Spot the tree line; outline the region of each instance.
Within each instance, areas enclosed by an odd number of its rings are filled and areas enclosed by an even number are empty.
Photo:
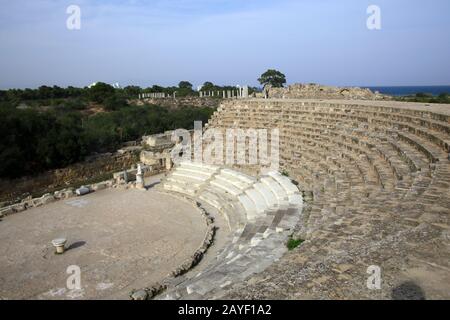
[[[155,85],[151,87],[127,86],[123,88],[116,88],[108,84],[100,82],[89,87],[79,88],[70,86],[66,88],[55,86],[41,86],[36,89],[18,89],[0,90],[0,118],[2,122],[0,129],[0,178],[15,178],[39,173],[50,169],[61,168],[84,159],[88,155],[105,152],[115,151],[123,142],[137,139],[143,135],[160,133],[169,130],[180,128],[192,129],[195,120],[200,120],[206,123],[214,111],[213,108],[184,107],[173,110],[154,105],[138,106],[129,103],[140,95],[138,94],[163,92],[169,95],[176,93],[176,97],[198,96],[198,92],[193,89],[193,85],[188,81],[181,81],[178,86],[166,87]],[[279,86],[285,81],[284,75],[274,70],[270,70],[259,79],[261,83]],[[220,86],[208,81],[203,84],[201,91],[220,91],[237,89],[233,86]],[[260,89],[249,87],[250,94]],[[103,108],[102,112],[92,111]]]
[[[193,85],[188,81],[180,81],[178,86],[172,86],[166,87],[155,85],[146,88],[142,88],[138,86],[127,86],[123,88],[116,88],[106,83],[100,82],[88,87],[80,88],[71,86],[64,88],[57,86],[41,86],[36,89],[18,89],[0,90],[0,102],[7,102],[14,105],[18,105],[22,103],[33,106],[58,106],[63,102],[71,108],[79,109],[83,109],[87,107],[89,103],[101,103],[108,109],[115,109],[119,106],[124,104],[125,100],[133,99],[137,98],[139,94],[146,93],[164,93],[172,96],[175,92],[177,97],[198,96],[198,92],[193,89]],[[269,84],[275,87],[282,87],[286,82],[285,75],[276,70],[270,69],[261,75],[258,81],[264,86]],[[201,87],[201,91],[225,91],[237,89],[236,87],[228,85],[222,86],[214,84],[207,80]],[[261,90],[256,87],[249,87],[249,93],[252,94]]]
[[[165,93],[170,96],[176,93],[176,97],[181,97],[198,96],[198,92],[193,89],[193,85],[188,81],[182,81],[176,86],[172,86],[166,87],[155,85],[146,88],[142,88],[138,86],[127,86],[123,88],[115,88],[108,84],[101,82],[89,87],[79,88],[71,86],[64,88],[57,86],[41,86],[36,89],[18,89],[0,90],[0,102],[8,102],[15,105],[22,103],[33,105],[45,105],[54,106],[63,101],[70,99],[80,104],[80,109],[89,102],[100,103],[109,102],[108,105],[113,105],[128,99],[136,99],[140,93]],[[208,81],[202,85],[201,90],[208,91],[224,91],[236,89],[236,87],[227,85],[223,86],[216,85]],[[250,94],[258,90],[257,87],[249,87]]]
[[[8,102],[0,102],[0,118],[2,122],[0,130],[0,178],[15,178],[39,173],[50,169],[61,168],[84,159],[86,156],[98,153],[115,151],[124,142],[137,139],[143,135],[160,133],[169,130],[180,128],[192,129],[195,120],[200,120],[206,123],[214,111],[213,108],[184,107],[175,110],[153,105],[140,106],[124,104],[111,111],[89,115],[72,108],[63,106],[44,110],[37,108],[19,108]]]

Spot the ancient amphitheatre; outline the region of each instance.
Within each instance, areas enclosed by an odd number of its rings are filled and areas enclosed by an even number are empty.
[[[297,97],[288,90],[284,93],[270,92],[267,100],[261,97],[223,100],[208,124],[208,128],[280,129],[280,171],[263,173],[256,167],[229,167],[190,162],[172,166],[166,155],[171,143],[164,144],[165,136],[154,137],[152,141],[162,141],[160,148],[140,155],[144,165],[145,189],[139,187],[139,170],[133,169],[128,174],[118,173],[113,179],[89,187],[93,193],[76,198],[70,189],[36,199],[29,199],[1,210],[0,235],[6,226],[18,239],[6,246],[4,238],[0,243],[1,262],[0,298],[52,298],[183,299],[391,299],[450,299],[450,236],[449,225],[450,203],[450,107],[446,105],[396,102],[380,98],[373,100],[341,93],[340,99],[324,95],[314,99]],[[70,264],[80,265],[84,290],[64,290],[66,276],[65,269]],[[81,243],[60,256],[53,255],[50,240],[60,235]],[[368,270],[373,265],[381,269],[381,287],[371,291],[367,286]],[[290,237],[304,241],[290,252],[285,245]],[[39,221],[54,234],[39,234]],[[81,224],[88,226],[86,235],[75,228]],[[36,219],[36,224],[22,225],[27,218]],[[46,272],[28,270],[34,264]],[[61,214],[70,217],[61,222]]]

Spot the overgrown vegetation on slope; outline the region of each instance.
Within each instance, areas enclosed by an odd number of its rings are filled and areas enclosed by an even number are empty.
[[[206,122],[215,110],[211,108],[185,107],[173,110],[153,105],[136,106],[128,104],[126,98],[130,89],[117,90],[109,86],[101,85],[94,90],[71,88],[64,89],[58,88],[41,88],[37,90],[22,90],[18,93],[10,90],[0,98],[0,178],[14,178],[38,173],[49,169],[60,168],[84,159],[85,156],[95,153],[114,151],[124,142],[137,139],[146,134],[153,134],[179,128],[191,129],[195,120]],[[91,112],[97,108],[100,112]],[[86,112],[88,107],[90,112]]]
[[[42,86],[37,89],[18,89],[0,90],[0,101],[9,102],[14,105],[21,103],[25,103],[32,106],[45,105],[54,106],[68,99],[78,102],[83,102],[86,106],[88,102],[103,103],[108,100],[129,99],[136,99],[140,93],[150,93],[163,92],[167,94],[172,94],[175,92],[178,97],[189,96],[194,96],[198,94],[192,89],[192,85],[185,81],[181,81],[179,87],[163,87],[156,85],[147,88],[143,88],[136,86],[128,86],[122,89],[118,89],[108,84],[100,82],[90,87],[78,88],[70,86],[66,88],[62,88],[57,86]]]

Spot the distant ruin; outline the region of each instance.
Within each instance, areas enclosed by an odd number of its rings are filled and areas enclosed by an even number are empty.
[[[267,88],[268,92],[269,98],[301,99],[333,99],[356,100],[390,100],[390,98],[377,92],[373,92],[369,89],[356,87],[340,87],[326,86],[318,84],[294,84],[284,88],[277,88],[271,87]]]

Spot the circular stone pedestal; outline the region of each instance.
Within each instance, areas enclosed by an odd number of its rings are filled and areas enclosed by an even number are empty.
[[[56,252],[56,254],[60,254],[64,253],[65,249],[65,246],[67,242],[68,241],[64,238],[60,238],[52,240],[52,244],[55,248]]]

